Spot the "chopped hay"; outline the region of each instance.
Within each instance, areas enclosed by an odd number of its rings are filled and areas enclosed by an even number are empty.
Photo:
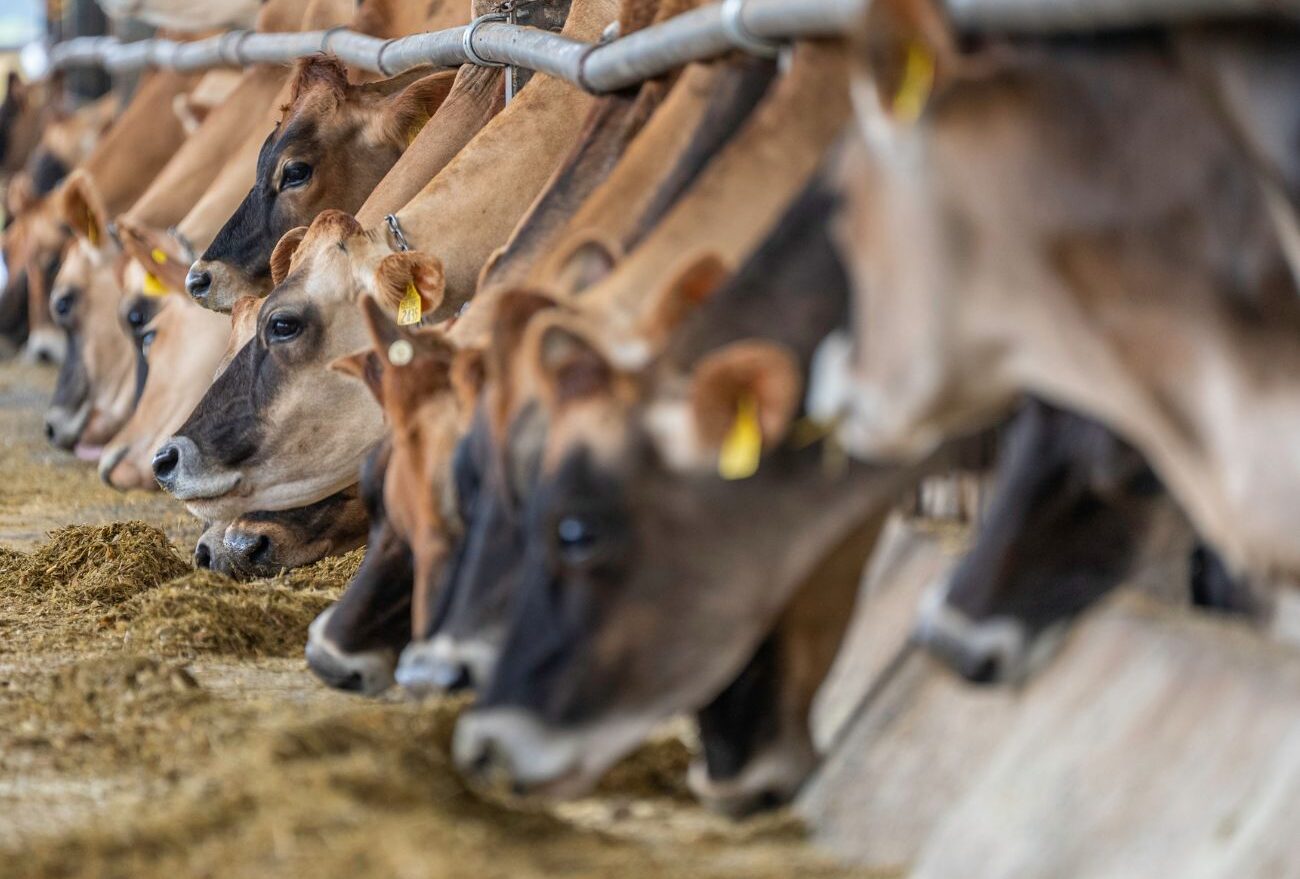
[[[286,720],[286,710],[250,732],[247,740],[174,788],[167,796],[134,809],[110,811],[90,827],[1,854],[13,877],[170,877],[178,875],[241,877],[291,876],[356,877],[422,876],[432,879],[472,876],[488,879],[528,879],[557,875],[582,879],[617,875],[622,879],[645,879],[667,875],[715,879],[776,879],[790,876],[823,877],[847,875],[785,836],[750,833],[739,846],[736,839],[636,840],[577,828],[541,808],[511,808],[479,798],[463,784],[450,764],[448,750],[456,709],[444,703],[432,707],[372,704],[307,722]]]
[[[197,570],[135,598],[121,608],[126,643],[132,648],[154,651],[166,656],[222,655],[256,657],[301,656],[309,624],[338,597],[359,565],[365,550],[355,550],[272,578],[240,583],[211,571]]]
[[[16,586],[21,590],[40,595],[44,602],[74,611],[117,605],[188,571],[190,565],[178,556],[161,530],[141,522],[124,522],[99,526],[73,525],[51,532],[48,541],[27,557],[25,566],[19,570]]]
[[[126,620],[125,643],[132,649],[153,651],[166,656],[190,656],[206,654],[257,657],[300,655],[306,640],[307,629],[312,620],[338,597],[335,591],[290,589],[273,580],[239,584],[223,576],[207,571],[197,571],[138,597],[122,609]]]

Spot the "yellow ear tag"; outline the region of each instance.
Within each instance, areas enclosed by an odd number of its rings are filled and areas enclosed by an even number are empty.
[[[901,121],[910,124],[920,119],[930,98],[935,79],[935,58],[928,48],[917,41],[913,41],[908,46],[902,80],[898,90],[893,99],[892,111],[895,117]]]
[[[405,293],[398,305],[397,316],[397,323],[402,326],[406,326],[419,323],[422,317],[422,302],[418,291],[413,281],[408,283]]]
[[[151,256],[155,264],[160,265],[164,265],[168,262],[168,258],[165,252],[158,248],[154,248],[151,252]]]
[[[157,276],[150,272],[146,272],[143,284],[143,291],[146,296],[151,297],[160,297],[166,295],[168,290]]]
[[[744,393],[738,401],[736,417],[721,446],[718,463],[718,473],[725,480],[739,480],[749,478],[757,471],[762,449],[762,432],[758,417],[757,402],[752,393]]]

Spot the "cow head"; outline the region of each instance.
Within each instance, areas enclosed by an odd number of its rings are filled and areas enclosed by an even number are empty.
[[[928,599],[918,622],[918,640],[973,682],[1022,681],[1051,654],[1068,621],[1119,584],[1133,569],[1156,510],[1168,503],[1159,483],[1140,455],[1099,424],[1033,400],[1018,413],[1006,432],[995,493],[975,544],[946,581]]]
[[[138,330],[142,354],[149,366],[141,395],[129,420],[107,446],[99,462],[99,474],[106,483],[119,490],[157,488],[151,462],[158,449],[186,419],[210,383],[230,335],[230,318],[205,310],[180,293],[143,293],[128,314],[134,318],[144,309],[156,309],[156,314]],[[149,290],[158,281],[144,281]]]
[[[459,441],[450,462],[450,479],[464,533],[452,552],[438,595],[430,628],[413,632],[414,641],[403,653],[397,671],[398,681],[409,691],[420,693],[455,690],[469,686],[482,686],[490,679],[509,618],[509,606],[521,576],[524,521],[521,504],[531,495],[540,467],[540,448],[545,435],[544,409],[536,404],[526,358],[518,356],[529,323],[538,313],[557,307],[554,299],[536,292],[514,291],[503,297],[497,307],[488,347],[482,359],[484,378],[481,399],[465,435]]]
[[[326,210],[305,230],[293,230],[280,242],[272,259],[277,287],[257,309],[254,335],[229,361],[174,437],[161,447],[152,464],[158,482],[203,518],[230,520],[252,510],[278,511],[312,504],[352,484],[365,453],[383,434],[382,412],[363,386],[329,368],[332,362],[361,348],[367,339],[363,322],[358,319],[356,301],[363,282],[374,287],[383,279],[357,277],[350,248],[361,227],[348,214]],[[391,292],[384,303],[394,310],[403,293]],[[440,295],[441,290],[428,285],[429,295]]]
[[[816,565],[847,545],[857,546],[859,563],[899,482],[854,466],[842,474],[827,473],[817,447],[797,448],[788,438],[802,385],[797,358],[782,347],[762,342],[737,342],[704,357],[690,372],[641,376],[621,372],[595,345],[590,336],[544,318],[534,337],[548,427],[538,486],[528,502],[523,574],[494,676],[456,732],[456,760],[470,772],[502,764],[518,786],[567,796],[583,790],[667,715],[702,709],[738,678]],[[724,480],[715,471],[740,418],[749,456],[764,454],[761,466],[746,479]],[[759,782],[770,795],[789,795],[788,786]]]
[[[384,509],[384,483],[391,447],[385,439],[368,457],[361,471],[360,492],[370,523],[365,558],[338,602],[326,610],[309,628],[306,656],[309,667],[322,681],[336,688],[373,695],[391,687],[397,656],[410,639],[410,615],[414,562],[409,548],[388,522]]]
[[[290,229],[308,224],[325,208],[355,212],[447,95],[454,77],[452,72],[406,74],[384,82],[358,85],[348,83],[345,67],[336,58],[320,56],[299,61],[290,99],[276,128],[268,137],[259,154],[255,185],[188,273],[186,290],[206,307],[226,312],[240,295],[265,295],[273,284],[270,261],[274,244]]]
[[[196,549],[196,565],[203,554],[205,563],[200,565],[241,580],[275,575],[285,570],[308,565],[325,557],[350,551],[364,544],[368,525],[366,513],[357,489],[353,486],[307,507],[275,512],[250,512],[223,526],[219,534],[205,535]]]
[[[68,349],[46,417],[46,436],[62,449],[77,446],[81,455],[95,461],[102,447],[128,419],[134,402],[136,357],[131,340],[121,330],[116,319],[122,294],[120,274],[123,253],[109,233],[106,215],[91,178],[81,172],[74,172],[61,192],[61,203],[65,221],[76,233],[77,239],[58,271],[50,296],[50,311],[55,324],[67,334]]]

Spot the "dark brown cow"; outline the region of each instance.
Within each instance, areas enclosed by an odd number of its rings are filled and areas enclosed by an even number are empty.
[[[368,525],[367,514],[355,486],[305,508],[276,512],[256,512],[247,514],[232,522],[215,524],[207,529],[196,545],[194,560],[196,567],[212,569],[238,579],[273,576],[285,570],[310,564],[327,556],[346,552],[365,544]]]
[[[831,250],[824,223],[833,206],[816,188],[796,206],[741,273],[685,320],[663,355],[640,376],[622,370],[565,316],[544,317],[532,331],[548,423],[540,481],[528,502],[524,572],[494,676],[456,732],[456,758],[470,772],[500,766],[523,788],[569,795],[583,790],[665,716],[703,707],[737,676],[820,563],[850,546],[869,546],[892,500],[917,474],[852,465],[829,472],[824,448],[789,437],[802,387],[801,372],[818,341],[844,317],[848,285]],[[761,466],[747,479],[727,481],[713,473],[726,436],[742,409],[751,456],[763,450]],[[754,335],[779,338],[783,344],[750,339]]]
[[[1194,536],[1139,453],[1095,422],[1032,399],[1023,406],[1006,430],[994,495],[975,543],[947,581],[928,597],[918,621],[917,639],[966,678],[979,683],[1023,681],[1049,657],[1071,619],[1127,579],[1155,554],[1164,561],[1180,552],[1188,562],[1181,571],[1189,578],[1185,598],[1200,606],[1243,611],[1252,611],[1253,601],[1208,547],[1195,547]],[[1163,566],[1159,571],[1166,579],[1178,579]]]

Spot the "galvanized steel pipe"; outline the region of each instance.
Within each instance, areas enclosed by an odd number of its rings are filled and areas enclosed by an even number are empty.
[[[662,23],[604,43],[588,44],[543,30],[493,21],[481,23],[473,32],[471,49],[480,60],[531,69],[560,78],[597,93],[627,88],[691,62],[714,57],[736,49],[755,49],[756,40],[777,41],[843,35],[863,16],[868,0],[748,0],[739,6],[738,21],[724,22],[723,3],[701,6]],[[78,38],[55,45],[51,51],[52,68],[97,64],[117,73],[150,66],[187,70],[266,63],[284,63],[322,51],[334,53],[352,67],[389,75],[423,65],[445,67],[474,62],[463,45],[466,26],[386,41],[342,29],[297,33],[258,33],[237,31],[195,42],[181,43],[159,39],[124,44],[113,38]],[[1171,22],[1270,14],[1300,17],[1300,0],[947,0],[948,8],[959,30],[1046,33],[1088,31]]]

